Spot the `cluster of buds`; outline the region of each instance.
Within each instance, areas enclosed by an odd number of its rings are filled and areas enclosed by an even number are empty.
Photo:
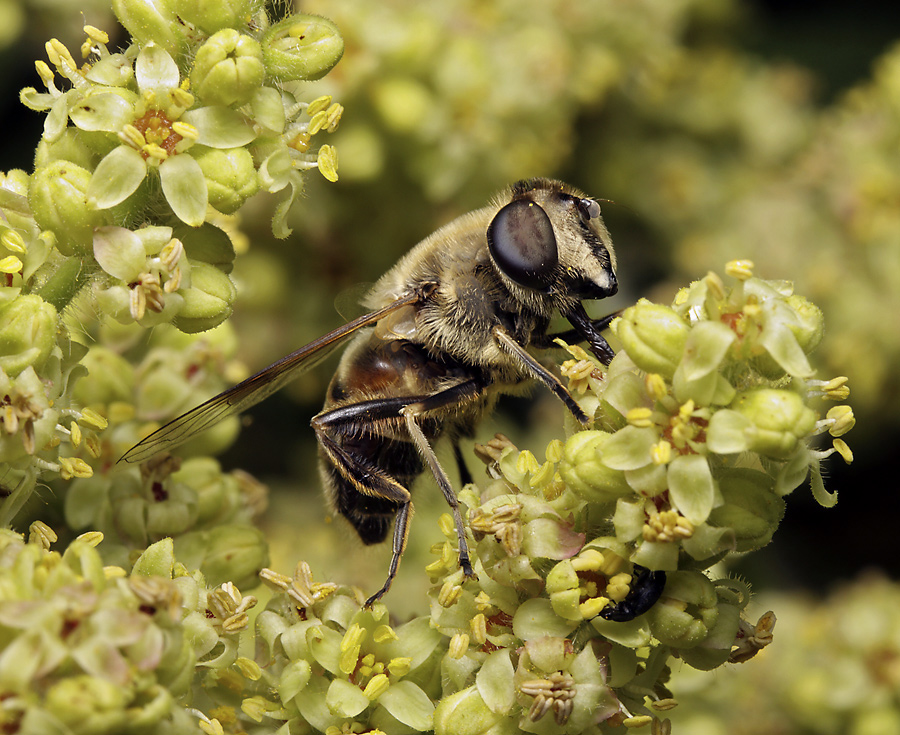
[[[818,415],[817,400],[846,398],[845,380],[815,381],[806,356],[822,333],[821,313],[784,284],[755,279],[747,262],[729,264],[730,288],[713,273],[680,292],[671,308],[640,301],[612,326],[624,346],[607,369],[577,347],[562,370],[595,427],[549,442],[542,462],[501,435],[475,451],[486,462],[489,482],[462,488],[477,579],[466,579],[457,565],[457,534],[449,513],[439,520],[445,540],[432,547],[430,612],[399,627],[390,626],[383,603],[361,611],[362,592],[314,581],[309,566],[301,565],[292,579],[267,570],[262,576],[278,592],[258,620],[260,684],[242,704],[244,716],[328,733],[355,732],[515,733],[602,733],[649,726],[653,734],[672,731],[665,714],[678,704],[667,686],[674,658],[700,672],[750,660],[773,640],[775,613],[748,620],[749,587],[743,582],[710,576],[708,570],[731,553],[753,551],[769,541],[782,516],[785,496],[811,474],[817,499],[829,506],[835,498],[816,487],[820,461],[832,451],[851,457],[841,437],[854,423],[846,405]],[[812,447],[818,434],[831,436],[831,447]]]
[[[39,481],[75,480],[74,493],[65,496],[67,519],[74,528],[100,530],[119,540],[124,557],[107,549],[108,560],[127,561],[127,554],[165,536],[212,532],[217,523],[246,525],[261,494],[239,489],[243,484],[215,469],[204,485],[131,477],[119,484],[108,474],[122,452],[150,428],[187,408],[200,392],[221,390],[223,361],[201,355],[235,339],[227,330],[193,343],[182,337],[214,329],[230,316],[237,292],[231,277],[236,238],[228,219],[259,191],[277,196],[274,234],[286,237],[288,211],[311,168],[336,181],[336,153],[320,139],[337,128],[343,109],[328,96],[304,100],[303,82],[320,78],[342,58],[343,40],[331,21],[304,13],[272,21],[260,0],[233,0],[225,3],[116,0],[113,12],[132,37],[122,49],[113,48],[105,31],[86,24],[84,44],[72,51],[55,38],[45,44],[47,59],[35,62],[43,90],[27,87],[18,95],[25,107],[47,114],[32,173],[14,170],[0,176],[0,456],[4,500],[0,520],[8,524],[31,497]],[[142,327],[171,326],[179,331],[163,330],[136,370],[123,356]],[[234,424],[219,429],[208,448],[219,449],[236,435]],[[244,567],[243,576],[255,574],[266,556],[264,550]],[[72,324],[88,338],[68,336]],[[265,547],[259,537],[247,545]],[[213,497],[224,501],[217,512]]]
[[[58,39],[46,45],[49,62],[37,61],[37,71],[47,91],[25,88],[19,97],[26,106],[49,114],[26,195],[38,228],[63,256],[79,258],[83,270],[99,267],[101,277],[94,281],[102,311],[118,319],[150,324],[174,321],[181,330],[196,333],[216,325],[229,315],[235,294],[228,275],[234,255],[231,243],[211,221],[219,214],[233,214],[256,192],[284,193],[274,231],[284,237],[287,208],[300,190],[302,172],[315,167],[329,180],[337,179],[334,147],[322,144],[313,155],[311,137],[336,128],[343,108],[326,97],[303,103],[287,89],[295,82],[322,77],[340,58],[344,45],[335,27],[325,19],[300,14],[270,25],[265,13],[248,2],[230,4],[226,12],[201,2],[169,7],[124,1],[115,5],[120,21],[133,33],[134,43],[122,53],[109,50],[107,33],[88,25],[80,64]],[[122,222],[140,222],[146,226],[131,231]]]
[[[149,547],[128,570],[118,566],[104,566],[98,549],[104,537],[95,531],[78,537],[61,553],[52,549],[57,535],[40,521],[32,525],[27,539],[10,531],[0,532],[0,627],[4,643],[0,658],[3,701],[0,722],[8,732],[64,732],[92,734],[123,732],[196,732],[197,718],[185,707],[197,670],[225,674],[252,668],[252,662],[238,656],[238,633],[247,627],[246,611],[255,605],[255,598],[242,596],[232,584],[210,589],[200,573],[189,574],[175,559],[171,539]]]

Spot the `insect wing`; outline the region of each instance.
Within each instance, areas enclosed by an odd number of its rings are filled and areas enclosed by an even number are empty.
[[[398,299],[382,309],[364,315],[324,335],[227,390],[173,420],[148,436],[128,450],[119,460],[131,463],[143,462],[161,451],[169,451],[179,446],[195,435],[210,428],[225,419],[245,411],[279,390],[289,382],[321,362],[347,339],[360,329],[372,325],[385,316],[403,307],[417,303],[421,297],[418,291]]]

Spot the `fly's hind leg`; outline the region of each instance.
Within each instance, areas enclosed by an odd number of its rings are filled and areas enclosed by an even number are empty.
[[[321,446],[326,456],[341,476],[353,486],[356,491],[363,495],[383,500],[396,507],[396,514],[392,539],[392,555],[387,577],[381,589],[366,601],[365,607],[370,607],[388,591],[398,571],[400,560],[406,548],[413,509],[409,491],[398,482],[385,473],[360,461],[342,448],[321,424],[317,425],[314,420],[314,426]],[[362,535],[361,529],[357,528],[358,532]],[[329,415],[324,413],[323,418]]]
[[[312,425],[325,455],[341,476],[363,495],[384,500],[396,505],[396,518],[393,536],[391,562],[387,579],[381,589],[366,601],[366,607],[371,606],[388,591],[395,577],[408,539],[409,525],[413,510],[409,491],[387,473],[362,458],[355,457],[341,446],[338,437],[359,434],[361,429],[367,433],[377,436],[379,423],[400,420],[406,428],[417,451],[432,472],[452,512],[459,543],[459,564],[466,577],[474,578],[465,532],[457,498],[450,483],[417,419],[424,413],[444,407],[468,403],[478,397],[484,387],[482,381],[471,379],[430,395],[366,400],[326,411],[313,418]]]

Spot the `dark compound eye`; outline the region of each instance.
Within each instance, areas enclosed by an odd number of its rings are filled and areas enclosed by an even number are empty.
[[[601,213],[600,206],[596,201],[588,198],[585,198],[578,201],[579,207],[586,219],[595,219],[599,217]]]
[[[556,239],[549,217],[540,206],[527,199],[521,199],[504,206],[495,216],[487,230],[487,237],[490,253],[496,264],[510,279],[521,285],[538,290],[544,290],[550,283],[558,262],[558,253]]]

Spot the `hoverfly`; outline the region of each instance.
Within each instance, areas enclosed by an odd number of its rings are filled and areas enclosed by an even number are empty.
[[[126,452],[124,461],[141,462],[164,450],[171,450],[195,434],[260,402],[353,337],[328,388],[324,409],[311,420],[319,446],[321,477],[332,507],[353,525],[365,545],[384,541],[393,525],[392,557],[386,582],[365,604],[370,606],[390,589],[407,542],[412,506],[409,487],[427,466],[452,510],[459,543],[458,561],[466,577],[474,577],[457,496],[431,445],[443,435],[452,440],[464,483],[472,480],[459,453],[459,438],[472,436],[478,420],[495,405],[498,395],[537,379],[553,392],[582,424],[590,421],[558,378],[529,353],[528,348],[550,348],[555,337],[586,342],[600,361],[607,365],[615,354],[601,334],[615,315],[596,320],[589,318],[581,301],[616,294],[615,254],[597,202],[562,182],[537,178],[514,183],[485,208],[461,216],[419,243],[376,283],[362,304],[371,311],[323,336],[160,428]],[[567,319],[574,329],[558,334],[546,332],[555,312]]]

